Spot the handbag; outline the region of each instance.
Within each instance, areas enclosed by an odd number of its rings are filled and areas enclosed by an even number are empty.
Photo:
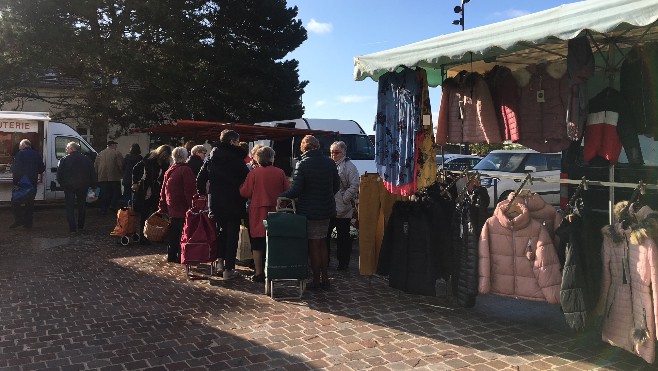
[[[26,198],[30,193],[34,192],[34,187],[27,176],[28,175],[23,175],[18,184],[17,188],[12,190],[12,194],[11,201],[14,202],[19,202]]]
[[[245,225],[243,219],[240,226],[239,233],[238,247],[237,252],[236,259],[240,261],[248,260],[253,258],[253,254],[251,249],[250,238],[248,229]]]

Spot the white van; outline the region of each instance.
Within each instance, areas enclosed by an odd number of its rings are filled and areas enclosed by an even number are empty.
[[[321,145],[320,150],[329,157],[329,148],[332,143],[337,140],[345,142],[347,146],[347,154],[362,175],[367,172],[376,174],[375,149],[369,137],[357,122],[352,120],[326,119],[311,119],[301,118],[297,119],[256,123],[255,125],[304,129],[332,131],[338,132],[338,135],[322,136],[316,136]],[[296,158],[300,155],[299,144],[300,138],[290,138],[285,140],[267,141],[256,142],[273,147],[276,153],[275,165],[281,168],[290,176],[295,166]]]
[[[37,186],[36,200],[48,200],[63,199],[64,195],[56,180],[56,173],[59,160],[66,155],[66,144],[72,141],[79,143],[81,147],[81,152],[94,160],[97,152],[73,129],[64,123],[51,122],[48,113],[40,112],[0,111],[0,202],[7,202],[11,200],[12,178],[12,172],[11,168],[15,154],[18,150],[18,144],[23,139],[29,139],[34,149],[42,155],[46,166],[46,170]]]

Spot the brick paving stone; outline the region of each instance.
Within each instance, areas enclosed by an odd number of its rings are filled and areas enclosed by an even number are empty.
[[[331,274],[333,290],[319,293],[306,293],[302,301],[274,301],[263,295],[261,286],[240,278],[226,283],[220,279],[187,280],[181,266],[162,262],[167,249],[163,244],[118,246],[106,233],[114,227],[114,218],[99,216],[92,207],[89,211],[89,228],[83,234],[70,236],[63,227],[64,213],[62,208],[39,209],[34,215],[40,226],[28,234],[21,230],[2,230],[0,273],[0,366],[27,370],[51,367],[63,370],[92,369],[146,369],[167,370],[210,369],[263,370],[267,369],[380,370],[404,369],[439,370],[461,367],[466,370],[515,369],[652,369],[639,358],[600,342],[600,336],[575,335],[541,311],[555,311],[555,306],[504,299],[489,296],[478,298],[476,308],[461,310],[442,288],[438,297],[415,296],[389,288],[385,280],[360,277],[355,266],[350,272]],[[45,262],[46,268],[34,272],[33,261]],[[7,210],[0,209],[0,217],[11,218]],[[246,276],[248,268],[237,266]],[[207,275],[208,269],[206,264],[201,271]],[[12,247],[20,242],[20,251]]]

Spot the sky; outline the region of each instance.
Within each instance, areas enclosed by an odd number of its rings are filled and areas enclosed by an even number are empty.
[[[287,0],[288,6],[298,6],[298,17],[308,32],[308,39],[287,57],[299,60],[300,79],[309,81],[302,98],[305,109],[304,118],[351,119],[357,121],[368,134],[374,134],[373,128],[377,102],[377,83],[369,78],[358,82],[353,79],[354,57],[390,49],[437,36],[461,31],[461,27],[451,23],[460,17],[452,9],[460,4],[461,0],[379,0],[375,1],[333,0]],[[473,28],[552,8],[563,4],[577,2],[566,0],[535,0],[531,1],[507,0],[471,0],[465,6],[465,29]],[[432,107],[432,121],[436,124],[442,88],[429,88]]]

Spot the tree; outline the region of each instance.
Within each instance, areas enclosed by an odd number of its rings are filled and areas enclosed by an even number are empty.
[[[298,62],[294,60],[282,61],[286,55],[294,50],[306,40],[307,34],[300,21],[294,19],[297,15],[297,8],[287,8],[285,0],[218,0],[209,16],[211,23],[210,30],[213,40],[211,47],[212,59],[209,73],[213,81],[222,105],[220,109],[211,111],[210,116],[223,121],[235,121],[247,123],[270,120],[277,120],[302,117],[304,110],[301,99],[307,81],[300,82],[298,76]]]
[[[44,100],[56,109],[54,119],[72,118],[91,128],[96,149],[104,147],[110,124],[125,128],[129,125],[146,126],[178,118],[249,122],[259,119],[298,117],[302,115],[301,95],[306,82],[299,82],[296,60],[282,61],[284,57],[306,40],[306,32],[296,18],[297,8],[287,8],[285,1],[262,1],[154,0],[0,0],[0,72],[4,73],[0,88],[0,98],[4,103],[18,98]],[[59,96],[44,96],[37,88],[45,76],[52,76],[59,81],[68,81],[72,86]]]

